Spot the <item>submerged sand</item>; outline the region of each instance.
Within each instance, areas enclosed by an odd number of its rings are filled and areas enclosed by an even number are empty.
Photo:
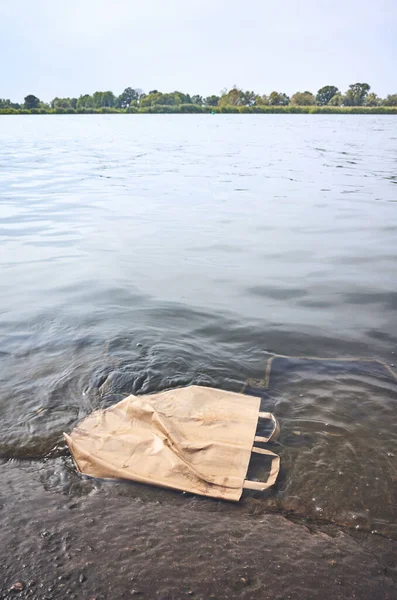
[[[193,598],[200,599],[324,599],[394,600],[397,596],[397,543],[379,535],[306,522],[293,522],[283,515],[258,512],[254,498],[243,500],[243,506],[203,499],[198,505],[190,496],[180,497],[177,502],[166,502],[168,492],[140,497],[114,493],[115,488],[93,488],[91,493],[79,496],[52,489],[47,491],[38,475],[39,471],[15,461],[7,461],[0,466],[1,479],[0,582],[0,598],[109,600],[133,597],[167,599]]]

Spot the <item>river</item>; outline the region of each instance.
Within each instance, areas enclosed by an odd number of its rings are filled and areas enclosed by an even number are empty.
[[[45,489],[81,495],[96,489],[112,496],[121,487],[78,479],[61,436],[95,408],[107,406],[130,393],[146,393],[193,383],[240,391],[259,386],[265,408],[279,415],[282,430],[278,448],[284,466],[277,487],[262,500],[254,495],[262,510],[292,511],[301,516],[385,533],[396,538],[397,425],[395,421],[397,390],[394,367],[397,360],[397,120],[394,116],[314,115],[61,115],[0,117],[0,449],[3,460],[34,471]],[[185,497],[170,492],[126,484],[122,494],[180,505]],[[276,371],[268,389],[263,382],[270,358]],[[275,355],[325,358],[321,360],[271,358]],[[203,509],[213,510],[211,501],[191,499]]]

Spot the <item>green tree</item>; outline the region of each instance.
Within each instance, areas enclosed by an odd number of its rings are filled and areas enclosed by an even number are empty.
[[[82,108],[93,109],[94,107],[94,102],[92,96],[88,94],[84,94],[86,95],[81,95],[77,101],[76,108],[79,110],[84,109]]]
[[[51,108],[55,109],[60,108],[68,109],[72,108],[76,108],[77,100],[78,99],[63,98],[59,98],[57,97],[52,100],[50,104]],[[75,101],[74,107],[73,105],[73,101]]]
[[[348,106],[362,106],[370,89],[370,85],[366,83],[356,83],[349,86],[349,90],[345,94],[344,104]]]
[[[219,104],[221,106],[252,106],[255,102],[256,96],[254,92],[248,90],[245,92],[235,87],[230,90],[229,92],[223,93],[220,99]]]
[[[82,95],[78,98],[55,97],[49,105],[33,95],[26,95],[24,104],[13,103],[10,99],[0,98],[0,110],[13,115],[18,109],[25,113],[44,114],[49,111],[64,114],[77,112],[90,113],[112,113],[117,112],[116,108],[129,112],[167,113],[186,112],[210,112],[212,107],[219,107],[216,112],[231,113],[256,113],[281,112],[301,113],[308,112],[327,112],[326,106],[339,107],[386,107],[373,112],[393,113],[397,103],[397,94],[390,94],[384,99],[379,98],[374,92],[370,92],[370,85],[366,83],[356,83],[351,85],[344,96],[336,86],[325,86],[319,89],[315,97],[310,91],[297,92],[290,98],[284,93],[272,91],[270,95],[259,95],[249,90],[244,91],[235,85],[230,89],[225,89],[218,95],[211,95],[205,98],[199,94],[191,95],[177,90],[165,93],[153,89],[147,94],[143,94],[142,90],[128,87],[117,97],[110,91],[97,91],[92,95],[88,94]],[[347,110],[341,112],[366,112],[362,110]],[[321,108],[304,109],[317,104]],[[281,107],[271,110],[266,106]],[[281,108],[291,104],[286,111]]]
[[[153,101],[153,105],[158,105],[175,106],[182,103],[181,98],[178,94],[174,93],[159,93],[157,98]]]
[[[279,93],[275,91],[272,91],[269,97],[269,104],[275,106],[284,106],[289,104],[289,97],[284,93]]]
[[[290,101],[292,105],[303,106],[310,106],[314,105],[316,100],[315,99],[314,95],[312,93],[308,91],[303,91],[305,92],[297,92],[292,96]]]
[[[260,106],[264,106],[269,105],[269,98],[266,94],[262,95],[263,96],[257,95],[255,97],[255,105]]]
[[[139,99],[139,95],[138,91],[128,86],[117,99],[116,106],[120,108],[128,108],[132,103],[136,103]]]
[[[338,91],[335,95],[334,94],[327,104],[330,106],[342,106],[344,103],[344,97],[341,92]]]
[[[319,89],[316,96],[316,102],[318,105],[323,106],[329,104],[331,99],[339,92],[338,88],[335,86],[331,86],[327,85]]]
[[[115,106],[116,98],[112,91],[107,91],[103,92],[98,91],[93,94],[93,98],[94,108],[111,107]]]
[[[197,94],[191,97],[191,100],[192,104],[198,105],[202,106],[204,104],[204,100],[202,96]]]
[[[392,95],[388,95],[383,101],[383,105],[386,106],[397,106],[397,94],[390,94]]]
[[[33,95],[27,95],[24,99],[24,107],[28,110],[39,108],[40,104],[40,102],[39,98]]]
[[[366,97],[364,103],[365,106],[378,106],[381,104],[381,100],[377,95],[376,93],[370,92]]]
[[[191,96],[182,92],[178,91],[174,91],[176,92],[173,92],[175,105],[185,104],[189,104],[192,103]]]
[[[240,106],[244,105],[243,92],[235,87],[230,90],[222,94],[219,102],[219,106]]]
[[[103,92],[102,101],[102,107],[114,107],[116,102],[116,97],[112,91],[105,91],[107,92]]]
[[[251,106],[255,104],[256,100],[256,96],[255,92],[246,90],[243,94],[243,101],[245,106]]]
[[[144,94],[140,97],[139,104],[140,107],[147,107],[152,106],[152,105],[156,100],[161,98],[162,94],[160,92],[156,91],[152,91],[148,94]]]
[[[18,103],[14,103],[9,99],[1,99],[0,97],[0,107],[1,109],[8,108],[18,109],[22,106]]]
[[[152,91],[147,95],[142,95],[139,102],[139,107],[162,106],[178,106],[182,104],[190,104],[192,103],[190,95],[177,91],[169,93],[164,93],[156,91]]]
[[[205,105],[208,106],[218,106],[220,99],[220,97],[216,95],[210,95],[212,96],[207,96],[204,101]]]

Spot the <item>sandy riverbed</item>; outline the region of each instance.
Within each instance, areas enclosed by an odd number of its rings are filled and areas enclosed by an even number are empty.
[[[17,462],[7,462],[0,466],[1,475],[0,588],[1,598],[18,597],[44,600],[69,598],[105,600],[133,597],[167,599],[193,598],[200,599],[321,599],[394,600],[397,596],[397,543],[377,535],[292,521],[278,514],[257,513],[254,499],[245,499],[243,510],[205,499],[199,506],[188,497],[174,503],[156,499],[156,493],[143,499],[98,488],[87,495],[73,496],[54,490],[46,491],[35,471]],[[10,590],[16,582],[22,582],[23,591]]]

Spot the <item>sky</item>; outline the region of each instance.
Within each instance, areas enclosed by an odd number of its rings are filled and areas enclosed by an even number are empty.
[[[193,94],[208,95],[236,85],[263,94],[276,90],[290,95],[297,91],[309,90],[315,92],[324,85],[335,85],[344,92],[352,82],[366,82],[381,96],[397,92],[397,0],[281,0],[138,0],[0,0],[0,96],[20,103],[27,94],[34,94],[46,102],[55,97],[77,97],[81,94],[110,90],[119,95],[125,87],[139,88],[146,92],[157,89],[164,92],[178,90]]]

